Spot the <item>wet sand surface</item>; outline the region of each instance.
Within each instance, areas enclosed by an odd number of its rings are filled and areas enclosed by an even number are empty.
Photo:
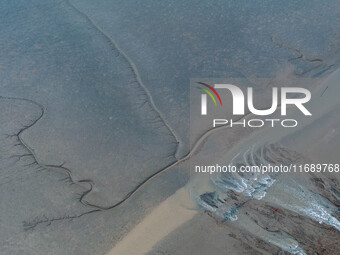
[[[337,224],[339,203],[339,174],[304,176],[294,182],[286,175],[275,177],[275,183],[266,190],[266,196],[261,200],[245,198],[243,193],[222,192],[212,182],[211,175],[194,175],[192,165],[230,161],[238,153],[253,155],[247,148],[254,145],[254,156],[260,148],[268,149],[267,160],[312,161],[338,162],[339,126],[336,77],[339,62],[335,3],[324,4],[314,1],[260,4],[255,2],[245,4],[222,1],[206,2],[130,1],[43,1],[33,0],[28,2],[4,1],[0,10],[0,67],[0,170],[0,254],[211,254],[275,254],[279,252],[333,254],[339,249]],[[298,78],[311,78],[313,82],[302,85],[318,94],[323,100],[315,100],[314,123],[305,123],[300,131],[287,134],[281,130],[259,134],[248,129],[236,130],[225,128],[212,131],[204,127],[189,131],[189,79],[198,77],[228,77],[246,80],[261,92],[273,86],[292,86]],[[229,199],[227,203],[218,204],[218,210],[211,210],[209,203],[214,203],[217,195]],[[239,220],[232,221],[221,218],[219,213],[224,210]],[[313,201],[312,213],[327,215],[320,219],[307,212]],[[286,201],[298,193],[294,207]],[[268,83],[258,82],[257,77],[270,78]],[[261,108],[271,103],[262,98]],[[237,214],[227,211],[237,206]],[[304,188],[295,191],[296,184]],[[290,153],[301,156],[291,158]],[[279,196],[286,189],[286,196]],[[318,105],[324,105],[318,113]]]
[[[339,232],[340,228],[339,213],[339,173],[297,173],[283,174],[276,177],[273,184],[269,182],[265,185],[255,185],[256,181],[251,176],[222,175],[215,174],[204,177],[200,176],[186,185],[187,193],[196,199],[203,209],[197,216],[172,233],[164,237],[148,254],[187,254],[191,252],[206,254],[210,253],[223,254],[275,254],[279,252],[290,254],[337,254],[339,246]],[[213,154],[228,161],[228,155],[218,155],[221,147],[217,144],[227,142],[235,149],[230,151],[232,155],[243,153],[243,157],[236,156],[232,161],[240,160],[244,164],[257,165],[261,153],[263,159],[275,164],[293,162],[297,164],[308,162],[313,162],[314,154],[322,162],[337,162],[337,157],[333,156],[337,149],[322,144],[327,128],[322,128],[324,124],[340,119],[329,113],[339,108],[339,103],[335,96],[338,90],[339,70],[327,79],[321,85],[314,93],[318,94],[327,87],[331,91],[327,94],[323,93],[324,99],[318,98],[309,106],[314,109],[315,116],[297,132],[287,133],[279,129],[274,129],[257,132],[248,132],[247,138],[233,143],[226,138],[221,142],[220,137],[228,138],[228,134],[224,129],[212,134],[199,153],[193,157],[192,161],[201,163],[195,157],[202,159],[207,152],[217,149]],[[265,145],[260,154],[254,143],[266,143],[270,141],[277,141],[302,151],[291,151],[279,146]],[[235,191],[235,186],[228,186],[233,181],[234,185],[238,185],[237,176],[246,184],[243,189]],[[217,225],[208,230],[204,224]],[[320,151],[325,151],[326,158],[321,157]],[[327,121],[319,120],[325,118],[331,118]],[[333,135],[332,139],[337,139],[338,135]],[[307,153],[315,150],[316,154]],[[306,135],[301,135],[302,129]],[[323,100],[322,105],[318,100]],[[213,223],[207,223],[213,219]]]

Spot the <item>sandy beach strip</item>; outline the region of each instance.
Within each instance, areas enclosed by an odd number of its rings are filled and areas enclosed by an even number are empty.
[[[185,188],[182,188],[173,195],[164,201],[158,206],[117,244],[112,250],[107,253],[107,255],[139,255],[144,254],[150,251],[154,245],[184,223],[192,218],[197,212],[196,210],[184,208],[184,205],[195,206],[188,192]]]

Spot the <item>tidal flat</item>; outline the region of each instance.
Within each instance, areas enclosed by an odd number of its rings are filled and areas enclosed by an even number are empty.
[[[339,41],[338,4],[334,1],[197,1],[138,1],[48,0],[13,1],[8,0],[0,2],[0,193],[0,253],[5,255],[28,254],[118,254],[337,254],[339,247],[339,173],[314,173],[294,175],[240,176],[195,174],[193,165],[221,164],[256,165],[261,161],[274,164],[339,163]],[[309,105],[314,117],[305,121],[295,110],[288,114],[303,121],[293,131],[280,128],[255,130],[223,127],[213,130],[191,118],[190,82],[208,79],[231,79],[245,87],[252,86],[260,102],[257,107],[269,107],[268,91],[273,87],[300,86],[312,91],[312,99]],[[233,119],[232,113],[227,112],[225,118]],[[244,118],[252,117],[247,113]]]

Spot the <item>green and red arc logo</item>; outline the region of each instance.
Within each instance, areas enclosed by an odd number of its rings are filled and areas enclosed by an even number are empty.
[[[206,87],[207,89],[200,87],[196,87],[199,89],[205,92],[211,97],[215,104],[215,106],[217,106],[217,102],[216,102],[215,98],[212,93],[208,90],[209,88],[214,94],[215,94],[219,101],[222,107],[222,102],[220,97],[218,93],[213,87],[208,84],[201,82],[197,82],[197,83],[202,85]]]

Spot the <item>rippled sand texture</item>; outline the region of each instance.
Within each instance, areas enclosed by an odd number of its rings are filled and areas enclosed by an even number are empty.
[[[187,191],[201,208],[201,213],[158,243],[149,254],[156,254],[160,252],[179,254],[184,254],[188,251],[204,249],[205,253],[212,252],[219,254],[223,249],[233,254],[246,254],[250,251],[255,254],[277,254],[278,252],[292,254],[337,254],[339,249],[340,225],[340,183],[339,172],[328,172],[322,173],[311,172],[307,173],[232,173],[198,174],[187,183],[186,187]],[[239,169],[241,166],[282,165],[329,162],[338,163],[338,149],[331,143],[326,143],[325,139],[335,141],[339,139],[338,125],[340,118],[333,112],[339,112],[340,105],[336,96],[339,92],[338,82],[340,73],[338,69],[312,92],[313,98],[308,107],[313,111],[313,117],[301,122],[301,128],[288,130],[280,128],[269,128],[258,131],[246,129],[237,137],[245,137],[237,141],[232,139],[236,136],[225,128],[221,128],[211,135],[196,156],[192,157],[192,167],[198,165],[225,164],[231,164]],[[200,243],[195,249],[189,240],[199,240],[201,237],[215,244]],[[213,224],[201,214],[207,214],[215,220]],[[291,111],[287,117],[294,117],[297,112]],[[209,224],[213,228],[206,233]],[[224,231],[216,230],[215,224]],[[228,248],[223,247],[225,243],[229,244]],[[212,156],[215,161],[209,160]]]
[[[205,184],[198,189],[193,184],[201,185],[210,181],[210,177],[195,180],[187,160],[196,153],[201,152],[195,159],[205,163],[209,160],[225,162],[225,155],[234,156],[239,138],[251,136],[251,131],[227,132],[223,139],[211,138],[212,132],[199,135],[195,144],[189,142],[189,79],[193,77],[227,77],[244,78],[255,85],[252,78],[261,77],[285,80],[301,77],[324,79],[338,68],[338,38],[335,21],[337,7],[333,2],[304,1],[285,3],[270,2],[194,1],[105,1],[79,0],[13,1],[7,0],[0,3],[0,124],[0,192],[0,254],[104,254],[117,244],[155,208],[180,188],[192,192],[193,200],[209,191],[214,192],[215,186],[205,191]],[[282,247],[277,243],[283,236],[296,239],[300,245],[303,241],[288,229],[274,238],[266,232],[256,231],[256,225],[243,231],[242,226],[220,224],[213,212],[203,211],[198,202],[192,209],[195,213],[193,220],[185,223],[176,231],[163,240],[164,236],[154,239],[154,253],[165,250],[171,254],[183,254],[201,247],[204,254],[210,251],[220,254],[236,252],[278,252]],[[321,227],[315,226],[315,217],[296,216],[299,223],[311,225],[309,233],[319,232]],[[330,178],[313,184],[325,187],[326,191],[314,190],[327,198],[331,187],[337,188]],[[255,203],[254,210],[272,212],[271,208],[263,198],[261,206]],[[199,229],[208,234],[209,239],[202,243]],[[337,243],[331,239],[318,241],[320,245]],[[291,207],[279,211],[286,215],[291,215]],[[310,155],[318,154],[318,150],[311,146]],[[187,237],[173,241],[178,233]],[[294,147],[287,142],[284,147],[294,151]],[[337,154],[326,153],[331,159]],[[219,147],[203,146],[213,143]],[[331,226],[323,231],[335,230]],[[182,241],[186,244],[177,249]],[[332,239],[338,232],[332,232]],[[246,203],[251,205],[256,199]],[[334,142],[331,148],[337,149]]]

